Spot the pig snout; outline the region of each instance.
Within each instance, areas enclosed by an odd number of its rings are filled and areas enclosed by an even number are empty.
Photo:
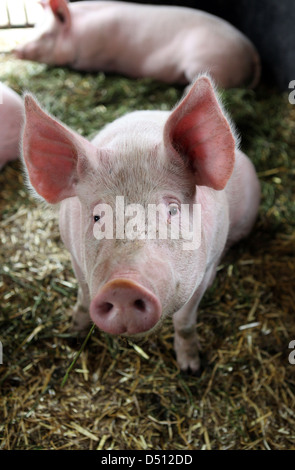
[[[111,334],[120,335],[133,335],[146,332],[154,327],[160,319],[162,310],[160,302],[152,292],[140,284],[128,279],[116,279],[106,283],[100,291],[92,301],[90,307],[90,315],[95,324],[104,331]]]
[[[36,42],[32,42],[27,44],[23,46],[18,46],[11,50],[12,54],[14,54],[16,58],[23,60],[29,60],[36,61],[41,60],[41,51]]]
[[[27,46],[18,46],[11,50],[11,53],[17,58],[23,60],[30,60],[31,58],[34,59],[34,56],[37,54],[34,54],[34,50],[30,50],[32,49],[26,45]]]
[[[11,55],[12,53],[16,58],[20,59],[24,59],[22,49],[20,47],[16,47],[10,50]]]

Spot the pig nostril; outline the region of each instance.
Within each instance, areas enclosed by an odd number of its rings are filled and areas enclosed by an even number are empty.
[[[107,333],[119,335],[130,336],[145,332],[151,330],[159,320],[161,315],[161,307],[160,303],[154,294],[149,290],[140,284],[132,282],[128,279],[119,278],[108,282],[91,302],[89,311],[92,319],[99,328]]]
[[[145,311],[146,310],[146,306],[144,301],[142,299],[138,299],[134,301],[134,305],[137,309],[141,311]]]
[[[108,302],[105,302],[100,305],[100,312],[103,314],[109,313],[112,309],[113,308],[113,304],[112,304]]]

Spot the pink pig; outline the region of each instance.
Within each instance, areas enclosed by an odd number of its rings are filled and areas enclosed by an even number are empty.
[[[64,0],[42,1],[45,11],[44,22],[37,26],[34,37],[30,42],[15,49],[16,55],[21,59],[27,59],[53,65],[68,66],[76,70],[93,71],[99,70],[120,73],[132,77],[149,77],[169,83],[187,84],[192,82],[200,72],[209,72],[220,87],[228,88],[242,85],[255,86],[260,77],[260,62],[259,57],[253,45],[245,36],[226,21],[201,11],[182,7],[142,5],[110,1],[68,3]]]
[[[167,315],[173,315],[175,330],[175,348],[180,368],[197,371],[199,367],[198,344],[196,333],[197,309],[203,295],[214,279],[217,266],[226,248],[249,233],[256,219],[260,197],[260,186],[252,163],[236,146],[232,130],[207,76],[200,76],[173,111],[137,111],[123,116],[104,128],[91,143],[46,114],[28,94],[25,99],[26,118],[23,140],[23,158],[31,185],[42,199],[51,204],[59,204],[60,235],[71,254],[73,267],[79,283],[78,301],[72,312],[76,329],[85,328],[91,319],[101,329],[111,334],[137,337],[153,331]],[[188,250],[186,236],[149,239],[146,229],[136,231],[137,236],[98,237],[99,232],[106,234],[114,219],[106,216],[107,208],[112,208],[116,215],[116,224],[127,206],[131,207],[130,217],[135,207],[134,203],[144,208],[155,206],[160,208],[158,214],[160,221],[171,230],[175,220],[182,220],[185,208],[189,208],[189,227],[195,227],[193,207],[201,208],[196,216],[200,242]],[[124,204],[116,214],[118,197],[124,198]]]
[[[17,159],[20,153],[20,138],[23,121],[24,106],[21,97],[15,92],[4,84],[0,82],[0,160],[0,169],[9,161]]]

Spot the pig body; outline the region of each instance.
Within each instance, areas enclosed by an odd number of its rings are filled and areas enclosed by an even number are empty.
[[[180,369],[197,371],[199,367],[198,344],[195,325],[198,305],[203,295],[214,279],[217,266],[226,248],[249,233],[256,218],[259,203],[260,189],[253,165],[241,151],[237,150],[232,132],[208,78],[201,76],[173,112],[151,111],[133,112],[115,121],[100,132],[91,144],[45,114],[29,96],[26,100],[27,117],[23,143],[23,154],[31,184],[42,198],[53,204],[60,203],[59,215],[61,236],[71,254],[73,266],[79,283],[78,301],[73,311],[75,328],[81,329],[88,325],[90,318],[102,329],[111,334],[138,336],[155,330],[167,315],[173,315],[175,330],[175,348]],[[200,245],[195,249],[183,250],[183,239],[149,239],[145,229],[133,240],[120,237],[99,240],[93,235],[98,223],[107,226],[111,221],[103,216],[102,203],[107,204],[121,217],[122,206],[118,211],[116,199],[117,195],[124,196],[124,204],[138,203],[145,208],[150,204],[162,204],[158,215],[172,228],[175,218],[181,214],[185,205],[191,208],[198,204],[201,209],[200,224]]]
[[[24,107],[23,102],[20,96],[10,88],[0,82],[0,161],[0,169],[8,162],[18,158],[20,151],[20,138],[23,119]]]
[[[68,66],[76,70],[116,72],[132,77],[149,77],[169,83],[188,84],[201,72],[209,72],[219,86],[227,88],[243,85],[255,86],[259,78],[260,72],[259,56],[251,42],[241,33],[226,21],[204,12],[187,8],[131,4],[123,2],[104,1],[94,2],[78,2],[68,5],[65,0],[51,0],[47,3],[43,1],[46,12],[44,23],[36,28],[35,38],[14,50],[19,58],[38,61],[53,65]]]

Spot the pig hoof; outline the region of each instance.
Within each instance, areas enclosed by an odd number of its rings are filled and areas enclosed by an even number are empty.
[[[199,351],[201,348],[194,328],[190,328],[188,329],[183,329],[175,332],[174,343],[174,347],[176,354],[178,364],[182,372],[190,372],[196,375],[200,370],[201,363],[200,362]]]
[[[191,357],[184,355],[180,355],[180,358],[178,355],[177,360],[177,361],[182,372],[192,373],[193,374],[198,375],[201,371],[201,367],[200,360],[198,355],[195,357]]]
[[[82,332],[88,329],[91,322],[89,314],[85,309],[81,308],[73,308],[75,309],[71,311],[72,320],[71,331],[74,332]]]
[[[200,370],[200,366],[201,366],[199,354],[199,344],[196,337],[194,340],[196,341],[191,341],[186,343],[183,339],[176,336],[175,339],[175,348],[177,359],[178,364],[182,372],[190,372],[196,375]]]

